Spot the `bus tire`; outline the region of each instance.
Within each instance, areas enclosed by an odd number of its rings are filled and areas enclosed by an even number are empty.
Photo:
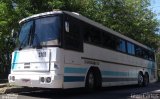
[[[142,72],[139,72],[138,75],[138,86],[141,87],[142,87],[144,82],[144,78],[142,77],[144,77]]]
[[[95,77],[95,88],[96,90],[100,90],[102,86],[102,77],[99,69],[97,68],[96,67],[94,71]]]
[[[88,91],[94,91],[101,88],[102,84],[101,75],[99,69],[95,68],[89,70],[87,75],[86,80],[85,86]]]
[[[149,77],[148,73],[145,73],[144,77],[142,78],[144,78],[143,82],[143,86],[148,86],[149,82]]]
[[[95,76],[93,75],[95,75],[93,71],[94,70],[89,70],[89,71],[86,78],[85,88],[89,91],[91,91],[95,90]]]

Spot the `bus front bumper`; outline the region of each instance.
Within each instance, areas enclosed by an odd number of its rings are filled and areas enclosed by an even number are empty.
[[[62,87],[63,83],[63,75],[51,75],[53,76],[49,75],[45,74],[46,75],[42,74],[44,75],[40,74],[42,75],[35,75],[37,74],[32,75],[16,74],[9,74],[8,79],[8,80],[11,85],[22,86],[31,87],[46,88],[62,88],[63,86]]]

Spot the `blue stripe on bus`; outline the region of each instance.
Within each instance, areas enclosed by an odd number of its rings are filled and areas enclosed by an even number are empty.
[[[133,77],[137,77],[137,73],[135,72],[123,72],[109,71],[102,71],[101,74],[102,72],[102,76],[126,76]]]
[[[110,71],[102,71],[102,75],[105,76],[128,76],[129,75],[128,72],[122,72]]]
[[[88,71],[87,70],[86,68],[77,68],[69,67],[65,67],[64,69],[64,73],[73,73],[84,74]]]
[[[137,76],[136,74],[138,73],[134,72],[129,72],[131,73],[127,72],[123,72],[111,71],[101,71],[102,76],[116,76],[121,77],[121,76],[125,77],[123,76],[128,77],[128,76],[133,78],[131,78],[125,80],[127,81],[131,80],[135,80]],[[86,68],[81,68],[69,67],[65,67],[64,69],[64,73],[69,73],[82,74],[86,74],[88,69]],[[64,82],[83,82],[85,80],[85,76],[64,76]],[[119,78],[118,79],[117,81],[122,80],[122,81],[126,79],[123,79],[123,80]],[[112,80],[116,80],[117,78],[115,78],[111,80],[112,82]],[[111,79],[110,77],[109,79],[107,77],[107,82],[110,78]],[[104,77],[103,79],[105,79]]]
[[[12,65],[12,69],[15,69],[16,67],[16,63],[18,60],[18,52],[14,52],[13,62]]]
[[[64,82],[83,82],[85,78],[85,76],[64,76]]]

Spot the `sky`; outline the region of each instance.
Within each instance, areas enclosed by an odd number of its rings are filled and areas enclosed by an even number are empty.
[[[153,11],[153,12],[157,14],[156,18],[159,20],[160,20],[160,0],[150,0],[151,4],[151,7],[150,7]]]

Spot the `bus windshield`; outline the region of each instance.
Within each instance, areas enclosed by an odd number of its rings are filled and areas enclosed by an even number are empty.
[[[61,24],[60,17],[58,16],[52,16],[48,17],[40,18],[24,23],[21,27],[21,32],[20,30],[19,40],[20,48],[23,48],[28,46],[32,47],[43,46],[53,46],[58,45],[61,28]]]

